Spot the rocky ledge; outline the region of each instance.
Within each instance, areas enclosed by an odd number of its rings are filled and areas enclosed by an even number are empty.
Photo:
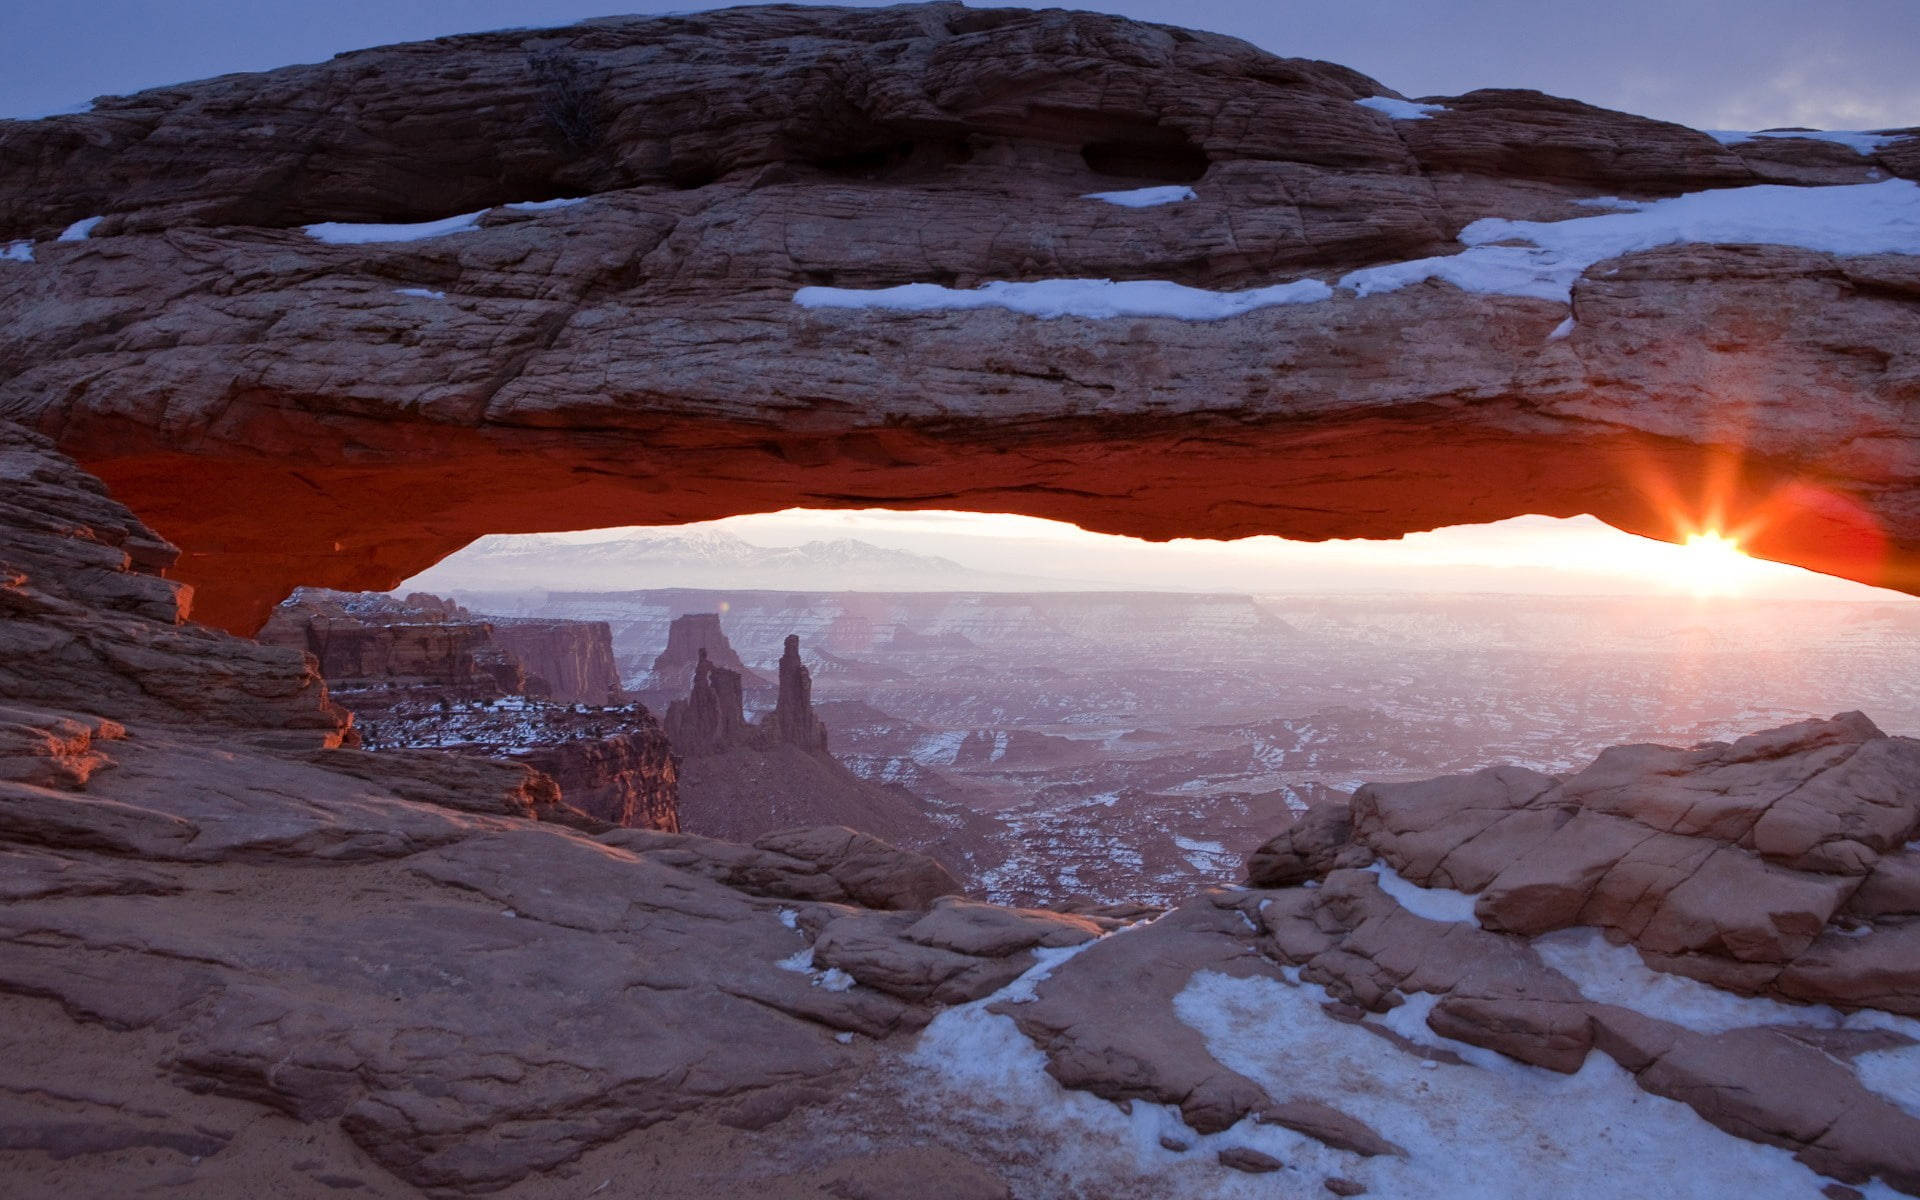
[[[185,551],[177,567],[213,623],[250,632],[296,584],[385,589],[481,534],[693,520],[794,506],[885,505],[1018,512],[1141,536],[1375,537],[1528,513],[1594,514],[1633,532],[1674,539],[1718,519],[1760,553],[1899,588],[1920,589],[1914,350],[1920,338],[1920,139],[1910,130],[1849,138],[1714,135],[1527,91],[1493,89],[1414,103],[1351,69],[1269,54],[1233,39],[1088,13],[973,10],[941,3],[877,9],[772,7],[472,35],[345,54],[329,62],[100,99],[91,112],[0,126],[0,413],[54,435]]]

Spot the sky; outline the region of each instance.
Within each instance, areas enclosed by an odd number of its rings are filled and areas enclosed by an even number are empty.
[[[1447,95],[1485,86],[1528,87],[1712,130],[1797,125],[1835,130],[1920,125],[1920,0],[1613,0],[1605,4],[1494,0],[1092,0],[1079,7],[1230,33],[1278,54],[1328,59],[1361,70],[1408,96]],[[1272,539],[1154,546],[1011,516],[873,513],[770,513],[719,524],[752,542],[787,546],[818,537],[852,536],[985,569],[1149,585],[1156,579],[1181,578],[1209,586],[1571,591],[1668,590],[1863,598],[1892,596],[1705,548],[1691,551],[1630,538],[1589,519],[1564,522],[1535,517],[1378,543],[1288,544]],[[33,116],[70,109],[93,97],[226,73],[315,61],[355,48],[476,30],[554,25],[609,13],[687,11],[683,0],[3,0],[0,17],[0,116]],[[973,7],[1030,6],[983,1]]]
[[[1920,124],[1920,0],[1621,0],[1578,4],[1512,0],[1089,0],[1078,7],[1229,33],[1281,55],[1323,58],[1361,70],[1408,96],[1454,94],[1481,86],[1528,87],[1709,129],[1753,129],[1784,125],[1856,129]],[[94,97],[225,73],[321,60],[344,50],[460,32],[558,24],[609,13],[682,11],[715,6],[624,0],[3,0],[0,14],[0,115],[27,116],[63,110]],[[1040,7],[987,1],[973,7]]]
[[[1303,543],[1262,536],[1229,542],[1189,539],[1160,543],[1089,532],[1064,523],[1003,513],[792,510],[728,518],[674,529],[601,530],[555,535],[561,541],[589,542],[711,529],[766,548],[851,538],[887,548],[947,558],[969,569],[1031,578],[1036,589],[1067,581],[1078,587],[1263,593],[1460,592],[1556,595],[1656,595],[1715,601],[1806,600],[1920,603],[1920,599],[1751,558],[1712,538],[1696,545],[1673,545],[1622,533],[1591,517],[1561,519],[1528,515],[1486,525],[1453,527],[1389,540]],[[595,586],[617,591],[638,586],[632,578],[608,578]],[[742,573],[733,587],[780,586]],[[680,586],[661,576],[646,586]]]

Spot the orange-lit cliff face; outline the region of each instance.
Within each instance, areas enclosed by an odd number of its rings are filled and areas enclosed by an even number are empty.
[[[1567,515],[1591,512],[1632,533],[1679,542],[1708,533],[1733,539],[1743,551],[1882,586],[1919,590],[1912,540],[1845,491],[1806,484],[1782,467],[1746,474],[1710,509],[1642,486],[1651,462],[1665,479],[1689,479],[1712,469],[1714,455],[1696,446],[1617,437],[1601,440],[1504,439],[1465,428],[1452,437],[1368,419],[1308,428],[1243,428],[1202,447],[1171,429],[1132,442],[1087,425],[1027,450],[896,436],[894,462],[855,449],[860,438],[808,438],[800,455],[741,430],[683,429],[682,436],[729,433],[739,440],[698,442],[675,454],[654,439],[624,459],[514,454],[490,445],[466,457],[371,468],[306,466],[291,470],[262,461],[180,453],[99,460],[92,464],[115,492],[186,548],[173,574],[195,586],[195,619],[245,633],[258,628],[270,606],[300,584],[387,589],[483,534],[690,521],[806,504],[974,509],[1059,518],[1093,529],[1154,538],[1186,536],[1392,537],[1412,530],[1490,521],[1527,512]]]
[[[1912,356],[1920,334],[1920,257],[1786,245],[1663,245],[1595,260],[1554,286],[1352,285],[1344,273],[1463,253],[1462,230],[1475,220],[1592,221],[1609,195],[1654,199],[1773,183],[1902,188],[1920,172],[1920,138],[1894,139],[1870,155],[1827,142],[1772,138],[1725,146],[1696,131],[1525,92],[1477,92],[1409,120],[1356,103],[1385,89],[1348,70],[1095,15],[976,14],[934,7],[852,14],[743,11],[693,22],[617,21],[556,38],[588,81],[589,142],[558,133],[523,32],[483,35],[133,96],[84,115],[0,126],[0,238],[33,238],[32,260],[0,263],[0,319],[21,333],[0,344],[0,411],[51,433],[184,552],[176,573],[196,588],[199,619],[249,633],[294,584],[387,588],[481,534],[676,522],[799,505],[923,507],[1032,514],[1136,536],[1376,537],[1521,514],[1592,514],[1635,533],[1677,541],[1703,528],[1736,531],[1751,552],[1887,586],[1920,589]],[[807,307],[797,290],[1042,279],[1166,280],[1220,294],[1315,279],[1298,298],[1224,317]],[[412,222],[477,212],[456,231],[303,232],[310,221]],[[1094,191],[1190,183],[1193,198],[1139,209],[1086,198]],[[105,214],[89,241],[49,241],[70,220]]]

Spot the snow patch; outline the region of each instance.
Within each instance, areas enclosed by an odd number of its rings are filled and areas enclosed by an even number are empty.
[[[1879,133],[1859,131],[1823,131],[1813,130],[1791,131],[1758,131],[1704,130],[1706,134],[1726,146],[1734,146],[1761,138],[1817,140],[1845,146],[1863,156],[1870,155],[1895,142],[1914,135],[1903,133]]]
[[[1920,1119],[1920,1048],[1910,1046],[1867,1052],[1854,1056],[1853,1066],[1862,1085],[1899,1107],[1909,1115]]]
[[[813,949],[809,946],[787,957],[776,962],[776,967],[788,971],[811,974],[814,970],[813,959]]]
[[[346,245],[391,242],[410,242],[470,231],[477,228],[479,220],[488,210],[484,209],[437,220],[413,223],[358,223],[326,222],[306,225],[303,229],[309,236],[324,243]]]
[[[1208,1051],[1224,1065],[1261,1083],[1276,1099],[1315,1098],[1342,1107],[1409,1151],[1405,1159],[1387,1156],[1358,1160],[1297,1136],[1278,1157],[1307,1174],[1340,1174],[1364,1184],[1370,1196],[1408,1200],[1518,1200],[1561,1195],[1591,1200],[1632,1200],[1651,1195],[1699,1200],[1744,1196],[1817,1195],[1824,1181],[1782,1149],[1743,1141],[1714,1129],[1685,1105],[1640,1091],[1630,1074],[1597,1051],[1570,1077],[1490,1055],[1476,1062],[1468,1047],[1447,1043],[1468,1060],[1460,1066],[1395,1053],[1365,1029],[1335,1021],[1319,1009],[1320,991],[1269,980],[1198,971],[1174,1001],[1176,1015],[1204,1037]]]
[[[20,239],[6,244],[0,248],[0,261],[35,262],[32,240]]]
[[[1575,319],[1571,315],[1562,321],[1548,334],[1547,341],[1563,340],[1571,334],[1575,327]]]
[[[1366,869],[1375,874],[1382,889],[1406,910],[1427,919],[1438,921],[1477,924],[1474,914],[1475,896],[1454,890],[1422,887],[1407,880],[1382,861],[1377,861]]]
[[[1330,298],[1333,290],[1320,280],[1308,279],[1237,292],[1215,292],[1162,280],[1055,279],[1030,282],[991,282],[970,291],[933,284],[907,284],[875,290],[815,286],[803,287],[794,294],[794,302],[808,308],[871,309],[912,312],[998,308],[1041,318],[1167,317],[1185,320],[1220,320],[1269,306],[1314,302]]]
[[[798,930],[798,915],[795,910],[782,908],[778,913],[778,918],[782,925],[791,930]]]
[[[857,981],[840,967],[820,969],[815,966],[813,948],[809,946],[775,963],[776,968],[810,976],[810,985],[834,992],[844,992],[853,987]]]
[[[590,197],[574,197],[570,198],[558,198],[541,201],[511,202],[501,206],[509,210],[533,212],[538,211],[545,211],[574,206],[585,202]]]
[[[86,240],[91,234],[104,220],[104,216],[96,216],[75,221],[56,237],[56,241],[69,242]]]
[[[1608,201],[1624,210],[1554,222],[1484,218],[1469,225],[1458,235],[1465,251],[1361,269],[1341,277],[1338,286],[1364,298],[1437,278],[1467,291],[1570,303],[1572,284],[1595,263],[1634,252],[1683,243],[1784,245],[1843,255],[1890,253],[1920,255],[1920,183],[1891,178],[1877,183],[1805,188],[1770,184],[1702,192],[1649,202]],[[995,281],[969,291],[920,282],[873,290],[814,286],[796,290],[792,300],[803,307],[921,312],[998,308],[1042,318],[1168,317],[1185,320],[1221,320],[1269,306],[1315,302],[1331,298],[1334,289],[1314,278],[1235,292],[1215,292],[1161,280],[1053,279],[1030,282]]]
[[[1190,838],[1176,834],[1172,836],[1173,843],[1183,852],[1183,856],[1194,869],[1205,874],[1215,874],[1232,871],[1237,864],[1237,858],[1218,842]]]
[[[445,292],[421,288],[399,288],[394,291],[399,295],[440,300],[444,300],[446,296]]]
[[[1826,1005],[1792,1003],[1768,998],[1741,996],[1683,976],[1652,970],[1632,946],[1611,944],[1597,929],[1579,928],[1558,931],[1535,938],[1532,944],[1545,963],[1573,981],[1590,1000],[1620,1006],[1703,1033],[1717,1033],[1748,1026],[1783,1025],[1841,1029],[1884,1029],[1906,1034],[1920,1042],[1920,1020],[1872,1010],[1845,1013]]]
[[[851,975],[839,968],[830,968],[815,975],[812,981],[812,985],[833,992],[844,992],[854,986],[855,980]]]
[[[968,736],[967,731],[944,731],[939,733],[926,735],[917,740],[909,756],[916,762],[925,765],[950,765],[955,762],[960,748]]]
[[[1342,277],[1339,285],[1364,297],[1436,278],[1468,291],[1570,302],[1572,283],[1597,262],[1634,252],[1681,243],[1774,244],[1845,255],[1884,253],[1920,254],[1920,184],[1901,179],[1875,183],[1809,188],[1763,185],[1694,193],[1643,204],[1630,211],[1552,222],[1484,218],[1469,225],[1458,235],[1465,252],[1361,269]]]
[[[1434,114],[1448,111],[1443,105],[1426,104],[1383,96],[1375,96],[1354,101],[1357,105],[1383,114],[1395,120],[1419,120],[1428,119]]]
[[[1082,199],[1101,201],[1109,204],[1130,208],[1144,208],[1164,205],[1198,198],[1192,187],[1181,185],[1172,185],[1127,190],[1091,193],[1082,195]]]

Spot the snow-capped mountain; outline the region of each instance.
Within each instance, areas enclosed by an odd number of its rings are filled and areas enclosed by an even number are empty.
[[[760,588],[823,591],[1045,590],[1053,581],[1009,573],[976,570],[946,558],[886,548],[856,539],[815,540],[793,547],[765,547],[712,528],[691,527],[681,530],[630,532],[588,542],[557,535],[489,535],[405,583],[404,588],[430,591],[539,589],[612,591],[669,587]]]

